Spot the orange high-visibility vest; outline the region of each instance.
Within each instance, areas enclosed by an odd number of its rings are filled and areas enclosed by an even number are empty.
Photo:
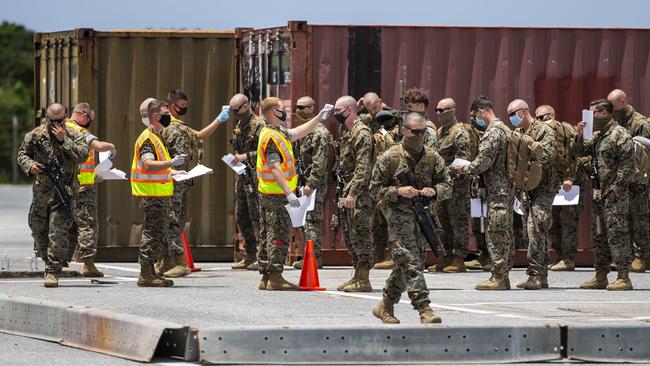
[[[295,164],[291,142],[286,138],[284,134],[277,130],[269,127],[264,127],[260,134],[257,153],[257,159],[256,170],[258,181],[258,192],[265,194],[285,194],[273,176],[270,166],[267,161],[267,158],[264,152],[269,142],[273,141],[279,147],[282,160],[280,166],[289,187],[292,191],[296,189],[298,177],[296,173]]]
[[[95,168],[96,164],[95,159],[95,153],[93,149],[89,147],[88,159],[81,164],[79,166],[78,182],[79,180],[80,185],[94,185],[95,181]],[[69,120],[70,121],[66,121],[66,125],[80,133],[87,133],[87,129],[77,124],[73,121]]]
[[[154,146],[156,154],[156,160],[161,161],[167,161],[171,160],[169,153],[161,139],[154,132],[147,128],[141,134],[135,143],[135,147],[131,170],[131,175],[130,179],[132,191],[132,196],[145,197],[168,197],[172,196],[174,187],[171,172],[171,168],[159,171],[148,171],[144,169],[140,154],[140,150],[144,143],[148,141]]]

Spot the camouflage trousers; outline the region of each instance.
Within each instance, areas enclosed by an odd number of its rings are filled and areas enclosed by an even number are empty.
[[[634,257],[643,259],[650,258],[650,231],[648,225],[650,223],[649,204],[648,192],[645,185],[633,184],[630,187],[629,223],[629,230],[631,237],[632,248]]]
[[[566,206],[554,206],[552,209],[552,224],[549,236],[551,245],[559,260],[569,260],[574,261],[576,257],[579,242],[578,233],[579,218],[583,208],[584,196],[584,192],[581,192],[581,196],[578,205]]]
[[[346,209],[350,232],[350,242],[345,241],[346,247],[351,255],[354,268],[368,269],[369,270],[374,266],[372,245],[370,241],[370,225],[371,218],[375,209],[375,205],[368,193],[364,192],[357,197],[356,204],[354,209]],[[346,200],[343,197],[341,201]]]
[[[161,258],[164,254],[168,253],[168,246],[169,214],[170,210],[171,198],[167,197],[162,198],[154,197],[143,197],[140,201],[140,206],[144,211],[144,218],[139,258],[138,262],[142,265],[153,264]]]
[[[168,237],[169,242],[167,255],[172,256],[184,255],[184,246],[181,239],[182,233],[185,227],[188,203],[189,205],[189,192],[192,185],[191,181],[184,181],[182,182],[174,182],[174,192],[171,201]]]
[[[383,253],[388,246],[388,228],[386,219],[380,209],[375,208],[371,218],[372,238],[372,246],[377,253]]]
[[[493,264],[492,273],[499,275],[506,275],[511,269],[513,265],[514,254],[513,231],[513,196],[495,196],[487,196],[487,203],[488,211],[486,237],[487,245],[491,260]]]
[[[455,255],[464,258],[468,250],[468,219],[470,211],[470,202],[469,181],[458,176],[454,182],[452,194],[450,199],[440,202],[438,218],[442,227],[441,237],[446,253]]]
[[[472,218],[471,225],[472,229],[472,233],[475,239],[477,244],[477,248],[479,256],[484,256],[489,257],[489,252],[487,248],[487,244],[485,238],[486,236],[484,232],[482,234],[481,229],[480,218]],[[487,218],[484,218],[484,226],[487,221]]]
[[[253,177],[253,184],[250,185],[245,182],[245,178],[241,176],[237,176],[235,187],[235,213],[237,226],[245,241],[245,250],[247,255],[255,256],[257,252],[258,240],[258,233],[260,233],[260,217],[259,194],[257,188],[257,181]],[[255,174],[255,172],[249,173],[247,174]]]
[[[598,200],[594,200],[592,208],[592,232],[593,250],[595,259],[594,266],[596,271],[608,273],[610,270],[610,263],[613,262],[617,265],[618,272],[629,272],[632,260],[628,219],[629,211],[629,190],[618,187],[614,187],[604,199]]]
[[[324,186],[322,187],[317,187],[314,209],[307,212],[306,221],[304,229],[305,240],[313,240],[314,248],[316,258],[319,258],[321,254],[321,224],[323,217],[323,211],[326,191],[328,187]]]
[[[552,205],[556,192],[555,191],[541,188],[527,194],[530,199],[522,199],[522,208],[524,211],[524,218],[526,225],[526,229],[528,240],[528,248],[527,252],[528,266],[526,273],[529,275],[547,276],[548,272],[548,265],[550,260],[547,242],[551,226],[552,214]]]
[[[287,203],[286,197],[282,194],[277,195],[265,194],[259,194],[260,210],[260,224],[261,228],[260,237],[260,250],[258,255],[259,271],[262,275],[274,272],[283,272],[283,266],[287,256],[289,247],[291,242],[292,228],[291,220],[287,211],[284,207]]]
[[[81,257],[84,259],[89,258],[94,258],[97,252],[97,239],[98,225],[97,220],[96,185],[87,185],[81,187],[77,198],[75,212],[77,219],[77,226],[73,226],[70,237],[71,246],[70,249],[73,253],[75,248],[78,244]]]
[[[391,206],[385,208],[385,215],[388,225],[388,239],[390,244],[392,256],[396,264],[386,281],[383,293],[384,300],[390,304],[397,304],[403,292],[406,291],[415,310],[422,305],[430,304],[428,288],[423,274],[425,259],[425,251],[428,245],[427,241],[422,232],[416,217],[409,206]]]
[[[74,220],[70,218],[61,206],[55,203],[50,190],[33,188],[33,199],[28,216],[28,223],[32,233],[36,253],[45,263],[45,271],[52,273],[60,273],[65,266],[71,261],[74,248],[70,249],[72,245],[70,242],[70,233],[73,229],[75,225]]]

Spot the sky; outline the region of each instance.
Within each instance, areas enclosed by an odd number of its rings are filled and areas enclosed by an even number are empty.
[[[431,0],[427,1],[391,0],[364,1],[354,0],[299,1],[295,0],[277,1],[245,0],[241,1],[201,0],[99,0],[0,0],[0,4],[5,3],[0,14],[0,20],[22,24],[33,31],[44,32],[67,30],[75,28],[92,28],[98,30],[131,29],[191,29],[224,30],[240,27],[266,28],[286,25],[288,20],[305,20],[313,24],[360,24],[475,26],[616,28],[650,28],[650,0],[543,0],[539,1],[521,0]]]

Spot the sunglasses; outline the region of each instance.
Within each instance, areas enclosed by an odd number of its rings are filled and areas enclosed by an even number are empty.
[[[298,105],[296,106],[296,110],[302,110],[308,108],[312,108],[312,106],[308,106]]]
[[[546,116],[550,115],[548,113],[546,114],[542,114],[535,117],[539,120],[543,120]]]
[[[424,134],[427,130],[426,128],[422,129],[418,129],[410,128],[405,126],[403,127],[409,130],[415,135],[419,135]]]
[[[242,109],[247,103],[248,105],[248,101],[243,103],[239,106],[240,107],[230,109],[235,113],[238,113],[240,109]]]
[[[509,117],[513,117],[516,113],[524,109],[518,109],[520,110],[516,110],[508,114]]]
[[[444,113],[446,111],[450,109],[448,108],[437,108],[435,109],[437,113]]]

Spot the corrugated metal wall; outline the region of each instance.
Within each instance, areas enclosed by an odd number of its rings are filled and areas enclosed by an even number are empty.
[[[37,46],[37,80],[47,76],[36,97],[36,109],[40,110],[53,101],[62,101],[68,108],[80,101],[89,101],[96,112],[93,130],[102,139],[115,143],[119,150],[115,165],[126,172],[130,169],[134,142],[144,127],[140,121],[139,104],[147,97],[165,98],[168,91],[175,88],[183,90],[189,97],[189,111],[185,119],[194,129],[199,129],[212,121],[223,105],[227,103],[235,88],[234,32],[150,31],[120,32],[95,32],[91,30],[79,30],[71,32],[52,34],[36,34],[41,46]],[[222,126],[204,144],[205,151],[203,163],[215,170],[212,175],[198,179],[191,193],[188,233],[194,256],[200,260],[229,260],[232,256],[233,218],[233,178],[219,158],[227,152],[232,126]],[[135,199],[131,197],[129,182],[122,181],[99,183],[99,259],[122,260],[136,260],[143,214]],[[58,47],[43,48],[44,43],[70,45],[61,52]],[[66,52],[71,52],[72,58],[68,57]]]

